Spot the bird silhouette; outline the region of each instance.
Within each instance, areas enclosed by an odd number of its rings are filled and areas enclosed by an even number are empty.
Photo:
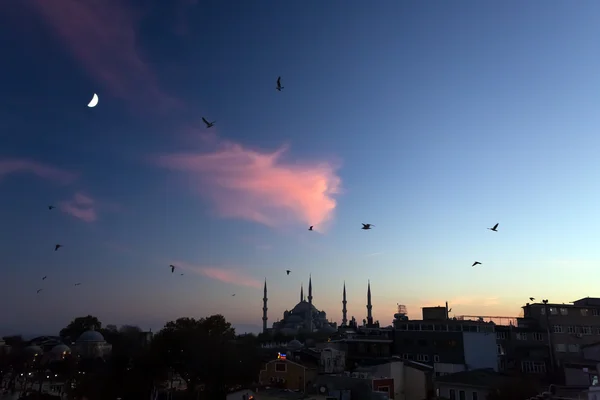
[[[289,275],[291,271],[292,270],[286,270],[286,274]]]
[[[213,127],[216,121],[211,122],[207,121],[203,116],[202,118],[203,122],[206,124],[206,128],[210,128]]]
[[[175,266],[173,265],[168,266],[171,268],[171,272],[173,273],[175,269]]]
[[[535,301],[535,298],[531,297],[530,298],[529,297],[530,301]]]
[[[487,228],[487,229],[491,230],[495,232],[497,232],[497,230],[499,223],[497,223],[491,228]]]
[[[237,294],[232,294],[232,297],[236,295]]]
[[[51,210],[55,208],[57,207],[50,205],[48,207],[49,210]]]
[[[181,273],[180,276],[183,276],[185,274]]]
[[[37,295],[38,294],[44,289],[38,289],[37,291]]]
[[[82,284],[80,283],[75,283],[74,287],[75,286],[78,286]]]
[[[372,226],[373,228],[374,226],[375,225],[362,223],[362,225],[363,225],[361,229],[366,230],[370,230]]]
[[[62,245],[58,244],[56,244],[55,246],[55,250],[56,252],[59,248],[64,247]]]
[[[276,88],[279,92],[280,91],[284,88],[281,84],[281,77],[279,76],[277,80],[277,86]]]
[[[472,266],[474,267],[474,266],[482,264],[482,263],[477,261],[475,262],[474,262]]]
[[[45,276],[41,279],[44,280],[48,277],[46,276]]]
[[[452,309],[453,308],[448,309],[448,313],[449,313],[453,310]]]
[[[310,226],[308,230],[311,231],[313,231],[313,226]]]

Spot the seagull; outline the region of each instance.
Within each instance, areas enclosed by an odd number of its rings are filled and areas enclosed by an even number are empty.
[[[175,269],[175,266],[174,265],[170,265],[171,271],[173,273]]]
[[[41,279],[44,280],[48,277],[46,276],[45,276]]]
[[[292,270],[286,270],[287,275],[289,275],[291,271]]]
[[[37,291],[37,295],[38,294],[44,289],[38,289]]]
[[[75,286],[78,286],[82,284],[80,283],[75,283],[74,287]]]
[[[478,262],[477,260],[476,262],[474,262],[472,266],[474,267],[474,266],[482,264],[483,263]]]
[[[497,232],[497,230],[499,223],[497,223],[491,228],[487,228],[487,229]]]
[[[366,230],[370,230],[372,226],[373,228],[374,226],[375,225],[369,224],[362,223],[363,227],[360,229]]]
[[[48,207],[49,210],[51,210],[55,208],[57,207],[50,205]]]
[[[232,294],[232,297],[236,295],[237,294]]]
[[[207,128],[209,128],[213,127],[216,121],[211,122],[207,121],[203,116],[202,118],[203,122],[205,123]]]
[[[279,76],[277,80],[277,85],[276,89],[279,91],[280,91],[285,87],[281,86],[281,77]]]
[[[59,244],[56,244],[55,247],[55,251],[56,251],[63,246]]]
[[[311,231],[313,231],[313,226],[310,226],[308,230]]]
[[[530,298],[529,297],[530,301],[535,301],[535,298],[531,297]]]

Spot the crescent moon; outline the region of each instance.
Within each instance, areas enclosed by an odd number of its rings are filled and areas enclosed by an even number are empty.
[[[92,108],[95,107],[98,103],[99,99],[96,93],[94,93],[92,100],[89,102],[88,107]]]

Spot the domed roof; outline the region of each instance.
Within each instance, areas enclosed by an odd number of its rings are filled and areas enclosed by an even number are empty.
[[[303,320],[301,316],[299,315],[290,315],[284,320],[287,322],[302,322]]]
[[[104,342],[105,340],[103,336],[100,332],[93,330],[88,330],[80,335],[76,342]]]
[[[328,324],[325,324],[320,330],[321,332],[326,333],[333,333],[337,331],[337,329]]]
[[[42,348],[38,346],[34,345],[29,346],[25,347],[24,351],[28,354],[37,354],[41,355],[43,352]]]
[[[295,306],[292,310],[293,315],[294,314],[303,314],[307,312],[312,309],[312,311],[317,312],[319,312],[318,311],[315,306],[309,303],[304,300],[303,300]]]
[[[51,351],[53,354],[57,354],[70,353],[71,351],[71,350],[67,345],[63,344],[58,344],[51,349]]]
[[[295,339],[288,343],[287,347],[291,349],[298,349],[303,347],[302,343]]]

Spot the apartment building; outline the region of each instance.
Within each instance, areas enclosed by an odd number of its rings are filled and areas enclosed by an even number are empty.
[[[498,360],[498,370],[501,372],[520,372],[533,375],[542,376],[546,374],[550,367],[550,350],[547,332],[539,327],[521,327],[510,325],[497,325],[495,328],[496,332],[496,336]]]
[[[579,361],[582,357],[580,347],[600,341],[600,298],[593,298],[587,297],[575,301],[571,304],[539,303],[527,304],[523,307],[523,318],[518,318],[518,326],[543,330],[549,333],[549,345],[552,349],[551,360],[557,367],[567,362]]]

